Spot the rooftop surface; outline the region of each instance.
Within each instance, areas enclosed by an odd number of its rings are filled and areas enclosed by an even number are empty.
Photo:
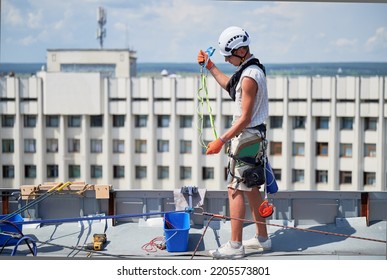
[[[181,250],[181,238],[177,239],[175,244],[172,235],[168,241],[167,248],[158,248],[155,244],[161,244],[166,230],[162,217],[141,219],[137,222],[124,223],[113,226],[108,219],[43,225],[39,224],[28,224],[23,226],[23,234],[32,238],[36,243],[38,257],[51,258],[87,258],[152,259],[156,258],[175,259],[212,259],[206,252],[228,241],[230,234],[230,221],[214,219],[201,228],[194,225],[187,230],[177,229],[188,235],[188,247],[186,251],[178,252],[173,250]],[[386,221],[373,222],[368,227],[363,218],[352,218],[350,219],[338,220],[336,224],[292,226],[270,220],[268,228],[272,242],[272,250],[267,252],[256,252],[252,250],[246,250],[246,259],[301,259],[316,260],[323,259],[330,260],[334,259],[359,260],[387,260],[387,246],[385,241],[387,236]],[[13,246],[8,246],[4,248],[1,255],[4,257],[9,256],[14,252],[16,256],[33,256],[23,241],[15,251]],[[88,250],[87,244],[91,243],[94,234],[106,233],[107,240],[101,251]],[[247,223],[244,229],[244,238],[251,238],[255,232],[255,224]]]

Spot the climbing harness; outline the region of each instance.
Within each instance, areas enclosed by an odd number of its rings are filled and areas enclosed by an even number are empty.
[[[268,198],[267,178],[266,173],[267,169],[267,161],[268,163],[266,151],[267,151],[267,142],[268,142],[264,136],[262,143],[262,148],[264,167],[265,186],[264,187],[264,200],[259,207],[258,211],[261,216],[261,217],[266,218],[270,217],[273,213],[274,212],[274,208],[273,204],[269,203]]]
[[[197,128],[199,132],[199,144],[204,148],[208,148],[203,138],[203,134],[204,114],[203,112],[205,103],[207,105],[207,109],[211,127],[215,139],[217,139],[218,135],[215,128],[214,122],[214,118],[212,114],[212,108],[210,102],[207,85],[207,75],[209,71],[205,70],[209,59],[212,55],[216,49],[209,47],[206,51],[208,56],[206,61],[201,64],[201,84],[199,89],[197,93],[198,103],[197,109],[198,121]]]

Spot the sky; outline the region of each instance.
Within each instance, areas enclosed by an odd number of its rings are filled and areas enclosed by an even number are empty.
[[[224,63],[224,59],[219,53],[217,44],[220,33],[229,26],[240,26],[248,32],[251,38],[251,52],[265,63],[350,62],[387,62],[387,3],[310,2],[278,1],[226,1],[204,0],[40,0],[1,0],[1,37],[0,62],[28,63],[33,62],[46,62],[46,49],[71,48],[100,48],[99,42],[96,38],[98,7],[104,7],[107,13],[106,32],[103,47],[107,49],[114,48],[129,48],[136,51],[139,63],[150,62],[178,62],[182,63],[195,62],[198,51],[210,47],[217,49],[211,60]]]

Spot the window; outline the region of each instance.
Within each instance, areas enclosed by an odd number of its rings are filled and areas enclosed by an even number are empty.
[[[102,153],[103,147],[102,139],[91,139],[90,142],[90,152],[93,153]]]
[[[202,170],[202,179],[205,180],[210,179],[214,179],[214,168],[212,167],[203,167]]]
[[[25,165],[24,168],[25,178],[36,178],[36,165]]]
[[[2,127],[13,127],[14,125],[15,120],[15,116],[13,115],[2,115],[1,121]]]
[[[158,116],[157,117],[157,127],[169,127],[170,120],[170,116],[168,115],[160,115]]]
[[[146,153],[147,151],[147,142],[146,140],[136,139],[135,142],[135,153]]]
[[[125,125],[125,115],[113,115],[113,127],[124,127]]]
[[[90,126],[93,127],[103,127],[103,115],[99,115],[93,116],[94,115],[90,116]]]
[[[68,116],[68,127],[81,127],[81,116],[77,115],[72,115]]]
[[[181,116],[180,119],[180,128],[192,128],[193,117],[191,116]]]
[[[230,128],[232,126],[233,120],[233,116],[225,116],[225,127],[224,127],[226,130]]]
[[[46,152],[49,153],[54,153],[58,152],[58,139],[53,138],[51,139],[47,139],[46,142]]]
[[[24,115],[24,127],[30,127],[28,128],[36,127],[37,120],[37,116],[35,115]]]
[[[297,116],[294,118],[294,122],[293,127],[295,129],[304,129],[306,124],[306,117],[302,116]]]
[[[352,130],[353,128],[353,118],[349,117],[345,117],[341,118],[341,129],[344,130]]]
[[[316,183],[328,183],[328,171],[326,170],[316,170]]]
[[[211,120],[210,115],[204,115],[203,118],[203,128],[212,128]],[[213,122],[215,122],[215,118],[213,115]]]
[[[319,142],[317,143],[316,144],[316,152],[318,156],[328,156],[328,143],[326,142]]]
[[[293,143],[293,156],[304,156],[304,143]]]
[[[158,179],[168,179],[169,177],[169,166],[157,166],[157,175]]]
[[[135,115],[135,127],[147,127],[148,116],[146,115]]]
[[[59,127],[59,116],[57,115],[50,115],[46,116],[46,127]]]
[[[317,117],[316,122],[316,129],[329,129],[329,117]]]
[[[91,178],[102,178],[102,167],[103,169],[102,165],[91,165]]]
[[[36,151],[36,140],[34,139],[24,139],[24,152],[27,153],[35,153]]]
[[[113,139],[113,153],[124,153],[125,149],[125,141],[123,140],[117,139]]]
[[[369,144],[365,143],[364,146],[364,156],[367,157],[376,157],[376,144]]]
[[[270,144],[270,155],[282,155],[282,142],[275,142],[271,141]]]
[[[340,146],[340,157],[352,157],[352,144],[346,143],[341,143]]]
[[[283,124],[283,117],[281,116],[271,116],[270,119],[270,128],[274,129],[275,128],[282,128]]]
[[[147,177],[147,167],[145,166],[135,166],[135,178],[138,179],[143,179]]]
[[[72,138],[68,139],[68,152],[71,153],[76,153],[80,152],[80,140],[78,139],[77,139]]]
[[[80,169],[80,165],[69,165],[69,177],[72,178],[80,178],[81,174]]]
[[[280,181],[282,178],[282,174],[281,169],[272,169],[274,176],[275,179]]]
[[[351,184],[352,182],[352,172],[350,171],[340,171],[339,176],[339,183],[342,184]]]
[[[364,185],[370,185],[375,186],[376,182],[376,173],[374,172],[364,172]]]
[[[113,168],[113,177],[116,178],[124,178],[125,176],[125,166],[119,165],[114,165]]]
[[[180,153],[183,154],[191,154],[192,152],[192,141],[188,140],[180,140]]]
[[[377,118],[365,118],[365,130],[376,131],[377,129]]]
[[[293,169],[292,176],[293,174],[293,182],[298,182],[303,183],[304,181],[304,170],[297,169]]]
[[[182,180],[187,179],[191,179],[192,175],[192,168],[190,167],[185,166],[181,166],[180,169],[180,179]]]
[[[5,153],[14,153],[14,140],[12,139],[2,139],[2,152]]]
[[[47,165],[47,178],[58,178],[59,174],[58,167],[58,165]]]
[[[14,178],[14,165],[4,165],[3,164],[2,169],[3,178]]]
[[[159,140],[161,139],[157,140],[157,152],[161,153],[168,152],[169,152],[169,140]]]

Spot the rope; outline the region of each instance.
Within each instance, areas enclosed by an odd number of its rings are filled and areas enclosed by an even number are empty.
[[[210,104],[210,102],[207,85],[207,71],[205,74],[204,67],[203,65],[201,68],[201,85],[197,93],[198,103],[197,110],[198,120],[198,124],[197,128],[199,132],[199,143],[203,148],[207,148],[207,146],[204,141],[203,136],[203,122],[204,118],[203,109],[205,103],[206,103],[212,131],[215,138],[217,140],[218,136],[214,123],[214,118],[212,114],[212,108]],[[202,92],[204,91],[204,97],[202,93]]]
[[[385,240],[376,239],[360,237],[356,236],[343,234],[324,231],[309,229],[304,229],[290,226],[275,224],[257,221],[253,220],[237,218],[223,215],[205,212],[201,212],[203,213],[195,213],[193,214],[200,215],[204,215],[214,217],[212,218],[235,220],[246,222],[261,224],[264,224],[268,226],[272,226],[279,227],[287,229],[299,230],[300,231],[309,232],[327,235],[331,235],[341,237],[351,238],[369,241],[384,243],[387,243],[387,241]]]
[[[191,261],[193,259],[199,247],[200,243],[201,243],[208,228],[213,218],[214,220],[214,216],[211,216],[207,223],[207,224],[198,242],[196,247],[195,248],[191,257]]]
[[[69,218],[53,219],[40,220],[28,221],[15,221],[12,223],[17,224],[41,224],[58,223],[75,222],[87,220],[95,220],[114,219],[131,218],[136,217],[140,217],[156,215],[161,215],[169,213],[187,212],[187,210],[181,210],[179,211],[157,212],[150,213],[136,214],[126,214],[112,215],[104,216],[82,217]]]
[[[32,201],[29,203],[28,203],[19,209],[9,214],[2,218],[2,220],[8,220],[21,213],[31,207],[39,203],[43,200],[52,195],[62,190],[63,188],[68,186],[71,185],[71,182],[67,182],[65,183],[60,183],[55,186],[47,191],[45,194]]]

